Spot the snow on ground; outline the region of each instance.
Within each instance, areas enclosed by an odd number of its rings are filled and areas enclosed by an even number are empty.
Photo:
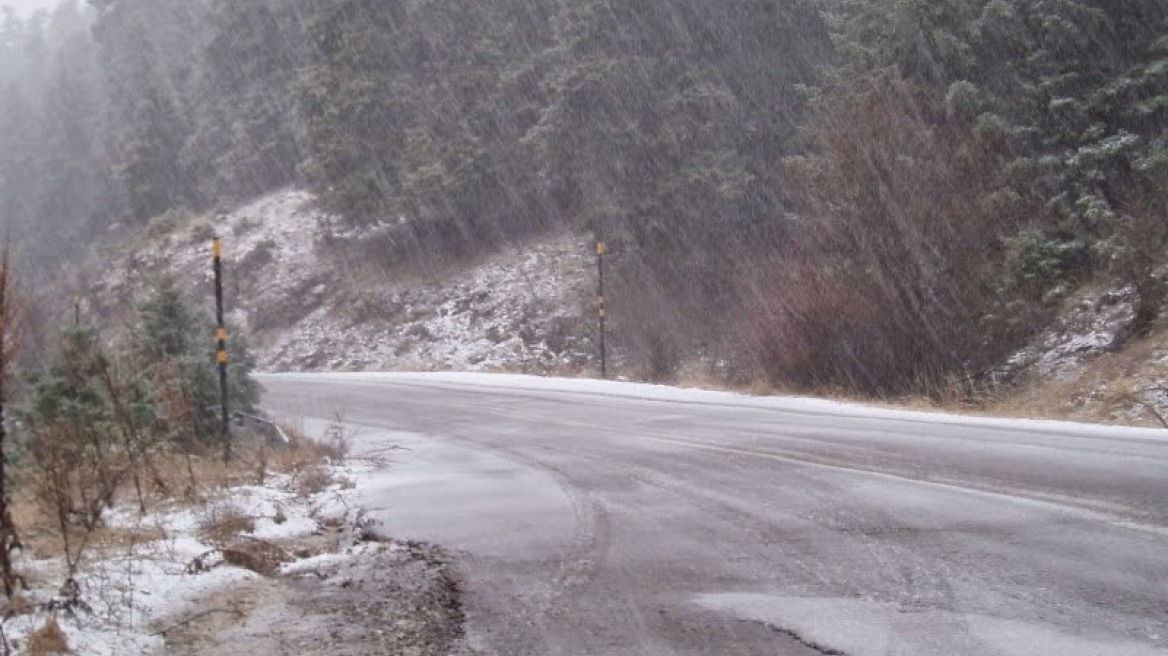
[[[365,373],[297,374],[276,374],[282,378],[310,377],[312,381],[332,384],[394,382],[411,382],[426,385],[450,385],[488,387],[501,392],[573,393],[677,403],[709,404],[778,410],[796,413],[949,424],[1099,436],[1122,436],[1128,439],[1144,439],[1154,441],[1168,441],[1168,432],[1158,429],[1116,427],[1049,420],[993,418],[885,408],[816,398],[783,396],[757,397],[739,393],[674,387],[662,385],[588,379],[575,379],[466,372],[402,373]]]
[[[129,656],[162,654],[165,646],[162,632],[201,611],[197,603],[212,593],[261,577],[251,570],[222,564],[222,558],[207,557],[217,549],[200,536],[200,525],[220,513],[233,513],[254,519],[255,527],[249,538],[279,544],[321,533],[324,526],[356,526],[364,514],[354,503],[356,493],[352,481],[373,471],[368,466],[330,466],[333,483],[318,492],[305,495],[293,476],[282,474],[271,475],[264,485],[234,487],[197,506],[179,503],[162,504],[140,516],[136,507],[119,506],[107,515],[108,531],[125,537],[112,545],[94,545],[86,551],[77,579],[84,607],[50,612],[43,605],[62,601],[61,583],[68,579],[63,560],[24,558],[16,568],[29,579],[32,588],[24,597],[42,610],[9,618],[2,625],[9,642],[20,644],[29,633],[42,626],[51,614],[57,617],[73,653],[88,656]],[[200,571],[191,564],[201,558],[210,568]],[[283,566],[292,570],[305,565],[299,561]],[[338,558],[343,556],[325,555],[318,558]]]
[[[1049,626],[993,617],[908,608],[884,602],[854,598],[829,599],[775,596],[759,594],[709,594],[694,599],[700,606],[746,620],[764,623],[797,639],[823,653],[842,653],[851,656],[921,656],[977,654],[986,653],[987,646],[1001,656],[1100,656],[1165,656],[1166,650],[1141,642],[1121,640],[1102,642],[1056,631]]]
[[[1128,286],[1112,289],[1094,290],[1080,296],[1056,322],[1030,344],[1013,355],[1008,359],[1004,372],[1007,376],[1016,376],[1021,373],[1033,373],[1045,379],[1056,381],[1069,379],[1081,373],[1087,362],[1107,350],[1117,335],[1133,318],[1134,289]]]
[[[316,208],[312,194],[286,189],[216,217],[192,217],[145,232],[153,242],[131,249],[96,280],[89,296],[102,316],[117,316],[162,275],[171,275],[199,298],[211,299],[210,237],[217,232],[223,239],[227,299],[235,320],[246,326],[263,370],[474,370],[507,369],[542,373],[579,370],[591,359],[589,308],[594,267],[585,239],[570,234],[514,245],[498,254],[461,265],[435,265],[428,271],[397,271],[393,274],[375,268],[377,227],[351,230]]]
[[[1052,326],[1011,357],[994,375],[998,383],[1014,383],[1004,404],[1028,413],[1039,413],[1073,419],[1138,425],[1163,426],[1168,418],[1168,330],[1162,320],[1147,335],[1126,340],[1118,339],[1129,327],[1134,315],[1135,292],[1129,285],[1086,289],[1069,301]]]
[[[282,332],[266,345],[262,363],[269,370],[457,369],[528,368],[540,371],[581,367],[591,355],[582,338],[582,276],[587,270],[584,244],[571,237],[534,244],[522,253],[505,253],[461,272],[408,282],[380,281],[367,287],[354,288],[326,302],[298,322],[294,330]],[[571,275],[554,275],[563,266]]]

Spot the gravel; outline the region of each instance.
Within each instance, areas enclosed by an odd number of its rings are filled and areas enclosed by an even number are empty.
[[[325,653],[335,656],[366,656],[390,654],[406,656],[468,656],[475,653],[464,644],[460,583],[438,548],[418,543],[388,542],[281,577],[257,580],[218,593],[204,600],[203,610],[192,615],[193,620],[165,629],[167,653],[182,656],[208,656],[230,652],[261,656],[287,656],[291,647],[299,653]]]

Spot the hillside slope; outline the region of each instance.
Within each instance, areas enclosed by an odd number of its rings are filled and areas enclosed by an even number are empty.
[[[1162,314],[1149,333],[1129,340],[1121,339],[1133,321],[1135,296],[1130,286],[1102,284],[1088,287],[1067,300],[1052,325],[1011,357],[996,373],[1000,387],[995,410],[1005,414],[1067,418],[1083,421],[1168,427],[1168,331]]]
[[[315,209],[313,196],[293,189],[268,195],[217,218],[172,215],[155,221],[135,243],[122,246],[104,275],[94,281],[89,295],[95,312],[104,317],[124,315],[143,290],[169,274],[210,310],[213,306],[209,243],[212,234],[220,233],[224,244],[226,291],[232,319],[246,328],[263,371],[342,370],[486,370],[498,368],[536,373],[573,372],[586,367],[591,357],[590,320],[585,317],[593,273],[585,238],[567,234],[513,247],[502,253],[465,264],[442,264],[424,269],[382,268],[370,263],[369,251],[377,230],[346,231],[332,224],[333,218]]]
[[[539,374],[580,375],[595,368],[595,323],[590,311],[595,272],[585,236],[562,234],[516,245],[500,253],[468,261],[439,263],[426,267],[378,267],[377,229],[347,230],[316,208],[312,194],[288,190],[270,194],[218,217],[169,215],[156,220],[135,240],[116,246],[111,266],[93,280],[88,297],[91,311],[102,317],[129,319],[145,288],[170,275],[209,311],[214,308],[208,242],[216,231],[224,238],[228,304],[234,321],[245,328],[263,371],[500,370]],[[1134,298],[1131,289],[1100,284],[1070,298],[1054,323],[994,371],[987,397],[971,408],[965,396],[944,407],[1022,416],[1040,416],[1159,426],[1168,413],[1168,330],[1160,328],[1115,350],[1110,345],[1132,320]],[[697,356],[682,359],[681,376],[706,385],[720,385],[728,371],[714,372]],[[629,375],[618,344],[613,355],[617,375]]]

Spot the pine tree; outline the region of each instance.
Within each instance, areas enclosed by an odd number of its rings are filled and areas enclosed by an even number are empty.
[[[135,334],[135,349],[138,359],[149,367],[165,369],[168,380],[171,373],[180,393],[185,399],[185,417],[171,417],[171,421],[183,427],[183,432],[196,440],[209,441],[218,436],[220,427],[218,378],[215,358],[214,323],[208,315],[193,308],[171,281],[163,281],[139,309],[139,319]],[[251,375],[257,365],[242,332],[230,325],[228,387],[233,409],[240,412],[254,413],[261,389]]]
[[[398,0],[378,2],[371,0],[321,0],[315,4],[306,29],[309,45],[308,62],[300,77],[299,96],[307,127],[307,149],[302,171],[308,184],[318,192],[323,207],[363,223],[390,218],[396,189],[396,162],[404,147],[408,116],[401,94],[405,87],[400,51],[411,39],[404,30],[405,8]]]
[[[298,0],[213,0],[209,16],[211,36],[202,48],[196,85],[199,89],[193,111],[196,129],[183,148],[183,160],[199,180],[203,197],[219,200],[244,197],[293,183],[302,156],[303,126],[296,97],[295,80],[303,61],[303,29],[297,11]]]

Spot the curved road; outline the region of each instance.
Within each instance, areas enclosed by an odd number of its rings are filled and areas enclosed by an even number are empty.
[[[636,385],[499,376],[423,374],[264,376],[266,408],[307,422],[341,413],[365,443],[398,443],[394,466],[364,489],[364,499],[391,536],[437,542],[450,550],[465,581],[469,639],[475,648],[489,655],[817,655],[1168,656],[1168,440],[1154,431],[904,413],[797,399],[764,399]]]

